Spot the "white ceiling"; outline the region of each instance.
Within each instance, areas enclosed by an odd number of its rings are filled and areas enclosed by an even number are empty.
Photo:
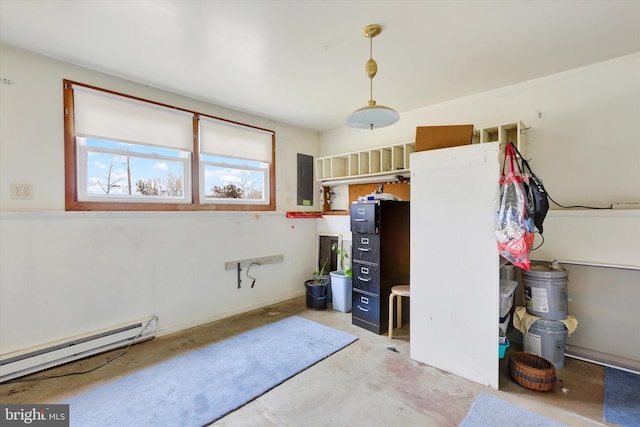
[[[197,1],[193,0],[121,1],[0,0],[0,38],[2,42],[93,69],[226,107],[319,131],[343,126],[348,113],[367,104],[370,85],[363,68],[369,57],[369,41],[360,33],[366,24],[378,23],[384,29],[373,41],[373,55],[379,69],[373,83],[374,100],[402,112],[640,51],[640,1],[505,1],[283,1],[269,0],[247,1]]]

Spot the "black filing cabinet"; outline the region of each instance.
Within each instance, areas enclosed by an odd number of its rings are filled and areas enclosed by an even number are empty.
[[[353,287],[352,302],[352,323],[377,334],[388,332],[389,302],[390,289],[397,284],[409,284],[410,248],[410,202],[400,201],[374,200],[353,203],[350,208],[352,239],[352,283]],[[409,320],[409,304],[403,303],[403,323]]]

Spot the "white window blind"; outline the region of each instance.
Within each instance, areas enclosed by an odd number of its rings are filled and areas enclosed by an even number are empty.
[[[265,131],[224,121],[201,117],[200,124],[200,149],[202,153],[231,157],[255,160],[264,162],[271,163],[272,159],[272,137],[273,133],[269,131]]]
[[[193,127],[192,122],[193,114],[186,112],[111,94],[94,90],[73,84],[74,96],[74,123],[76,136],[82,136],[162,146],[185,151],[193,152]]]

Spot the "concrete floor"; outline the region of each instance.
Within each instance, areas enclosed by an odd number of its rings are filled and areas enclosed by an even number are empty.
[[[506,364],[508,354],[517,346],[513,345],[501,363],[500,390],[494,390],[409,359],[409,326],[397,330],[392,341],[385,335],[379,336],[351,324],[351,314],[332,310],[314,311],[306,309],[304,296],[285,302],[135,345],[124,355],[104,367],[89,373],[47,380],[0,384],[0,403],[54,403],[84,391],[180,354],[212,343],[253,328],[293,315],[297,315],[344,331],[359,337],[358,341],[299,374],[236,411],[217,421],[215,426],[435,426],[459,426],[479,392],[488,393],[570,426],[614,425],[603,422],[604,367],[565,357],[565,367],[556,371],[558,382],[553,392],[530,391],[513,382],[508,375]],[[88,370],[119,354],[121,350],[113,351],[30,375],[36,377]],[[396,351],[389,351],[388,346],[394,346]]]

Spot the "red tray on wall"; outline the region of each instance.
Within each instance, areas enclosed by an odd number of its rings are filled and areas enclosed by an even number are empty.
[[[286,212],[286,217],[289,218],[321,218],[323,217],[321,212]]]

